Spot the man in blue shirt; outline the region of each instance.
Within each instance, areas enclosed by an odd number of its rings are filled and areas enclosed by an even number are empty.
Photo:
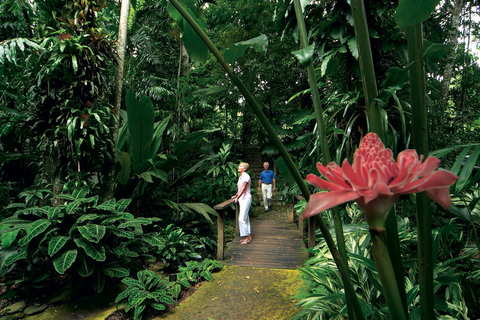
[[[264,162],[263,166],[265,170],[261,172],[259,179],[258,188],[259,191],[261,187],[263,196],[263,200],[265,209],[265,212],[268,212],[269,208],[271,207],[272,189],[275,190],[276,189],[275,182],[275,175],[272,170],[268,170],[269,166],[269,162]]]

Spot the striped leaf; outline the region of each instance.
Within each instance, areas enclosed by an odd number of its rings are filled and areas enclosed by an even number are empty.
[[[151,306],[152,307],[157,310],[162,311],[166,309],[166,306],[162,304],[156,303],[152,303]]]
[[[47,220],[41,219],[33,222],[29,227],[27,231],[27,235],[20,240],[19,243],[20,246],[23,246],[27,244],[35,237],[43,233],[51,224],[51,222]]]
[[[111,228],[112,233],[116,235],[118,237],[123,237],[129,239],[134,239],[134,233],[131,231],[123,230],[115,228]]]
[[[77,250],[70,250],[65,252],[61,255],[58,258],[54,259],[54,267],[56,271],[60,274],[64,274],[66,270],[72,266],[76,259],[78,252]]]
[[[89,224],[85,226],[81,226],[77,228],[81,235],[87,240],[91,242],[97,243],[105,236],[106,230],[106,226],[99,225],[93,224]]]
[[[95,260],[100,261],[104,261],[106,260],[106,256],[105,249],[103,245],[95,245],[81,238],[76,238],[78,239],[74,239],[75,243],[80,247],[83,248],[86,254]]]
[[[48,245],[48,253],[52,258],[61,248],[65,247],[64,246],[67,242],[69,238],[70,237],[62,236],[54,236],[50,241]]]
[[[94,272],[95,268],[95,263],[92,259],[87,258],[82,254],[81,254],[78,259],[76,265],[76,270],[79,275],[83,277],[88,277]]]
[[[157,236],[147,235],[142,235],[142,239],[149,244],[153,246],[157,246],[157,247],[161,248],[165,247],[165,239]]]
[[[27,255],[27,252],[25,248],[22,248],[21,251],[20,251],[9,256],[5,259],[3,263],[5,266],[9,266],[16,262],[17,261],[22,259],[26,259]]]
[[[142,305],[137,307],[136,306],[134,313],[134,320],[138,320],[142,319],[142,314],[146,306],[147,305]]]
[[[95,275],[92,280],[92,285],[94,289],[97,293],[99,293],[104,290],[105,284],[105,278],[102,273],[98,272]]]
[[[129,273],[129,269],[124,268],[120,267],[117,267],[113,268],[107,268],[103,269],[103,272],[107,275],[111,277],[115,277],[119,278],[128,277],[130,272]]]

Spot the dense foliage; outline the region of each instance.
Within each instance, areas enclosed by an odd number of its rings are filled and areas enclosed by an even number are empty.
[[[53,282],[67,278],[73,284],[89,278],[89,287],[101,292],[107,282],[123,282],[130,288],[119,297],[138,319],[148,305],[159,310],[172,302],[169,290],[177,291],[200,277],[211,280],[210,265],[203,267],[201,260],[212,256],[216,248],[213,207],[235,192],[237,162],[246,160],[245,146],[259,146],[264,158],[274,159],[281,178],[280,198],[289,203],[301,190],[279,148],[239,87],[221,67],[225,61],[254,97],[303,178],[315,170],[315,164],[328,153],[337,164],[351,158],[361,138],[371,130],[359,48],[350,3],[338,1],[301,1],[309,42],[315,44],[308,53],[303,47],[293,1],[225,1],[181,1],[225,58],[219,63],[167,0],[134,0],[125,27],[128,31],[123,79],[122,106],[118,119],[113,105],[118,32],[120,25],[120,1],[101,0],[0,0],[0,273],[5,279],[4,299],[29,296]],[[478,318],[479,252],[480,107],[476,38],[479,33],[474,1],[436,2],[436,8],[423,23],[428,149],[461,179],[451,188],[453,205],[448,212],[435,207],[433,240],[435,255],[435,296],[444,300],[436,307],[439,317]],[[412,68],[406,34],[398,28],[396,1],[365,1],[365,14],[370,42],[378,105],[384,126],[386,144],[395,154],[414,145],[414,120],[408,71]],[[370,237],[356,208],[342,207],[350,271],[366,316],[389,318],[371,253]],[[310,287],[300,295],[304,309],[296,318],[344,317],[347,313],[343,283],[319,232],[314,256],[302,269]],[[419,311],[415,209],[403,201],[397,206],[399,235],[404,266],[409,310],[416,316]],[[148,271],[140,270],[146,265],[161,265],[162,270],[181,272],[175,285]],[[318,88],[326,134],[322,136],[309,85]],[[107,175],[113,168],[115,172],[114,199],[108,199]],[[313,65],[315,81],[309,81],[306,67]],[[328,142],[327,151],[321,148],[322,139]],[[130,297],[142,294],[140,301]],[[138,279],[129,278],[134,271]]]

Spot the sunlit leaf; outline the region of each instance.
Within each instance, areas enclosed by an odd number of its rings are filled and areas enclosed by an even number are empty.
[[[315,45],[315,43],[312,43],[312,44],[306,47],[299,50],[293,51],[292,52],[292,53],[302,66],[306,68],[311,65],[314,53]]]

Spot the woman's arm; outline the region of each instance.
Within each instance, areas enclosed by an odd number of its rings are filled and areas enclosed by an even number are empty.
[[[244,192],[246,188],[246,183],[248,182],[243,182],[243,183],[239,191],[233,196],[231,197],[234,199],[234,203],[235,202],[241,197]]]

